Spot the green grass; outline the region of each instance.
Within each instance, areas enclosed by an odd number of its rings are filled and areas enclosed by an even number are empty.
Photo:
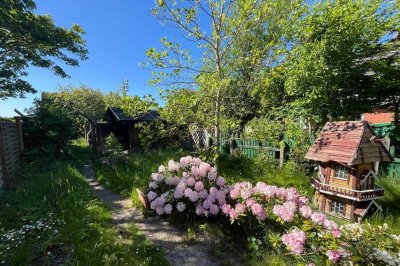
[[[77,142],[70,146],[70,152],[61,159],[53,159],[51,164],[41,164],[40,160],[23,167],[22,174],[19,185],[15,191],[0,191],[0,264],[4,261],[4,265],[46,265],[61,262],[67,265],[168,265],[162,252],[137,231],[134,225],[130,225],[122,241],[112,222],[110,209],[95,198],[86,181],[79,171],[87,161],[95,159],[91,150]],[[20,230],[26,225],[36,225],[24,233]],[[37,221],[42,221],[43,226],[37,226]],[[5,239],[6,235],[13,236],[9,239]]]
[[[132,195],[134,204],[140,204],[135,189],[138,188],[142,188],[147,186],[152,172],[156,172],[160,164],[166,164],[171,159],[178,160],[181,156],[185,155],[185,152],[178,150],[164,150],[162,151],[153,151],[145,153],[135,153],[130,155],[126,164],[127,165],[116,165],[112,167],[98,165],[96,168],[96,177],[100,182],[125,197]]]

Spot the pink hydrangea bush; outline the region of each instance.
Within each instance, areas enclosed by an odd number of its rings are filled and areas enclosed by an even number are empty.
[[[159,167],[157,172],[152,174],[149,186],[148,198],[151,202],[150,207],[159,215],[165,215],[185,213],[194,213],[201,216],[218,215],[221,211],[222,206],[226,203],[226,198],[229,190],[225,183],[224,178],[217,175],[216,169],[209,164],[196,157],[187,156],[181,158],[179,162],[170,160],[166,166],[162,165]]]
[[[156,173],[151,174],[150,190],[147,195],[151,203],[151,208],[159,215],[188,214],[203,216],[219,216],[226,217],[233,223],[243,220],[243,224],[255,221],[261,226],[267,228],[269,223],[273,222],[280,227],[283,233],[273,246],[281,246],[296,257],[316,257],[321,256],[332,264],[352,262],[355,257],[361,258],[370,255],[377,261],[388,251],[379,249],[379,244],[373,245],[367,244],[363,250],[371,250],[363,254],[353,247],[353,243],[357,243],[357,247],[363,247],[361,242],[355,238],[355,232],[362,232],[362,230],[347,230],[347,227],[340,227],[333,221],[328,219],[326,215],[311,208],[307,198],[302,196],[295,188],[283,188],[259,182],[255,185],[245,181],[228,186],[223,177],[219,177],[214,167],[198,158],[187,156],[182,158],[177,162],[170,160],[166,166],[161,165]],[[400,243],[400,236],[391,242],[396,241]],[[400,252],[399,248],[395,248],[394,252]],[[367,231],[374,231],[370,227]],[[395,255],[391,256],[395,259]]]

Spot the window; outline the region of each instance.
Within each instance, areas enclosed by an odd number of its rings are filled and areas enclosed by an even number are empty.
[[[343,202],[336,201],[332,201],[331,203],[331,207],[330,211],[335,213],[338,214],[344,215],[345,214],[344,210],[345,206],[343,203]]]
[[[342,166],[336,166],[335,171],[335,175],[334,177],[338,179],[347,180],[348,178],[348,169],[346,167]]]

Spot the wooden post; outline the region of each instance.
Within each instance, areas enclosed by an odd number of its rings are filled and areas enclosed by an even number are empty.
[[[7,166],[6,162],[4,145],[3,138],[2,121],[0,121],[0,163],[2,174],[2,183],[6,186],[7,186],[8,174]]]
[[[20,150],[21,154],[24,150],[23,137],[22,130],[21,117],[15,117],[16,124],[18,135]]]
[[[279,162],[280,168],[282,168],[284,164],[285,160],[285,144],[282,140],[280,143],[280,157]]]

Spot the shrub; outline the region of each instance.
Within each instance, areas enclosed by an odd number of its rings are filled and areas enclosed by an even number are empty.
[[[279,235],[271,233],[268,242],[280,253],[288,251],[296,258],[306,261],[320,262],[323,257],[329,263],[357,263],[374,265],[387,264],[394,265],[399,264],[400,236],[390,235],[387,230],[387,225],[375,227],[371,225],[345,225],[340,228],[334,221],[328,219],[323,213],[313,211],[311,207],[307,205],[309,199],[303,196],[293,187],[287,188],[268,185],[263,182],[259,182],[254,186],[249,182],[244,181],[227,187],[224,179],[218,176],[214,168],[209,164],[202,161],[198,158],[188,156],[180,159],[179,163],[172,160],[168,161],[168,166],[160,166],[157,173],[152,173],[152,180],[149,185],[150,191],[148,195],[153,210],[159,215],[185,215],[212,216],[221,215],[227,217],[233,223],[240,223],[244,225],[257,224],[266,229],[271,223],[275,223]]]
[[[117,138],[114,134],[110,134],[106,139],[106,142],[104,156],[102,159],[102,163],[108,166],[115,167],[115,166],[125,164],[127,160],[127,158],[126,154],[124,154],[122,145],[119,143]]]

